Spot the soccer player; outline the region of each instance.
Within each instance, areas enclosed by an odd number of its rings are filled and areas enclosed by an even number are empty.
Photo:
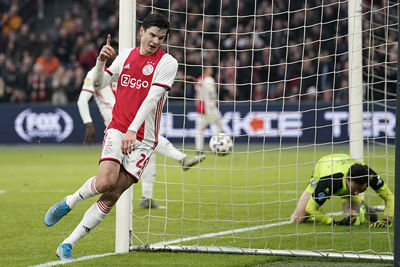
[[[115,55],[115,50],[110,46],[111,38],[108,34],[106,44],[100,51],[94,70],[94,89],[100,89],[114,81],[118,81],[117,86],[116,100],[113,110],[112,119],[106,130],[101,151],[99,167],[97,176],[91,177],[76,191],[51,207],[45,215],[44,221],[47,226],[51,226],[55,224],[80,202],[97,195],[101,195],[98,199],[85,213],[82,220],[74,230],[57,248],[57,254],[61,260],[67,260],[72,258],[71,253],[72,249],[77,242],[95,228],[109,213],[123,192],[133,184],[137,183],[150,158],[158,142],[158,133],[162,109],[166,92],[170,89],[176,75],[178,64],[175,58],[163,51],[160,47],[170,31],[170,24],[166,17],[158,14],[152,14],[144,19],[139,31],[140,37],[140,47],[123,50],[116,58],[110,67],[104,70],[107,59]]]
[[[218,108],[217,103],[218,98],[217,94],[217,90],[215,80],[212,75],[213,75],[213,68],[208,66],[203,69],[203,75],[198,78],[197,83],[195,87],[197,103],[196,108],[197,113],[200,115],[200,128],[195,137],[195,148],[200,155],[202,153],[204,146],[204,138],[203,133],[209,124],[216,122],[217,126],[217,133],[221,133],[221,114]]]
[[[89,101],[93,96],[102,116],[106,128],[112,120],[112,109],[115,103],[115,97],[117,86],[117,82],[110,83],[100,90],[95,90],[93,86],[93,82],[94,68],[87,73],[87,74],[84,80],[83,86],[77,102],[78,107],[82,120],[86,127],[84,142],[89,145],[94,144],[96,140],[95,130],[90,113],[89,106]],[[166,138],[160,135],[158,137],[158,144],[155,149],[156,152],[179,162],[185,171],[194,165],[202,161],[206,155],[189,156],[176,149],[172,143]],[[156,177],[156,164],[155,155],[153,155],[150,160],[141,177],[142,193],[142,200],[139,207],[144,209],[153,208],[165,208],[153,200],[153,185]],[[109,58],[106,62],[106,67],[109,67],[116,57],[116,53],[115,56]],[[117,42],[112,41],[110,45],[117,52]],[[190,81],[195,78],[188,76],[186,79]],[[177,80],[182,81],[179,76],[174,78]]]
[[[367,165],[355,160],[346,154],[333,154],[322,157],[316,164],[310,183],[302,195],[293,214],[291,219],[292,223],[304,223],[311,215],[315,216],[315,220],[326,224],[343,225],[358,225],[364,221],[367,216],[372,223],[370,227],[387,227],[391,225],[394,212],[394,195],[377,173],[367,166]],[[378,221],[376,213],[362,202],[360,194],[369,186],[385,201],[385,210],[382,220]],[[326,216],[320,207],[332,196],[340,196],[343,204],[343,210],[345,217],[340,221],[334,221],[332,217]]]

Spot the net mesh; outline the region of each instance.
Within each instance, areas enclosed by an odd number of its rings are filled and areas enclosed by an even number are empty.
[[[178,80],[171,89],[164,111],[161,132],[175,144],[177,148],[190,155],[195,154],[193,138],[199,129],[196,103],[195,82],[185,81],[185,75],[196,77],[203,75],[204,66],[213,66],[218,96],[218,106],[223,116],[221,130],[231,136],[234,142],[233,153],[222,158],[205,149],[207,159],[185,173],[173,160],[160,156],[157,160],[157,177],[154,186],[154,199],[167,209],[139,209],[137,204],[141,201],[140,186],[134,187],[133,230],[132,246],[148,244],[154,247],[190,246],[222,249],[228,247],[242,252],[246,249],[265,250],[331,252],[380,255],[393,255],[393,228],[372,229],[367,222],[357,227],[328,226],[311,220],[304,224],[290,224],[289,220],[297,202],[308,184],[316,163],[320,157],[332,153],[349,153],[349,94],[348,1],[322,0],[283,1],[265,0],[200,0],[148,1],[137,1],[137,26],[151,12],[162,13],[171,20],[172,28],[164,49],[179,61]],[[364,149],[364,161],[377,172],[391,189],[394,185],[394,139],[397,62],[398,5],[396,1],[372,1],[362,1],[362,69],[363,119]],[[340,197],[332,197],[322,208],[336,219],[342,219],[342,203]],[[378,207],[378,217],[382,217],[382,201],[374,190],[368,189],[363,196],[368,205]],[[205,133],[206,139],[217,131],[213,124]]]

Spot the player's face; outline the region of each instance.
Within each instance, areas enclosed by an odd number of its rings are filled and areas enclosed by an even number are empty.
[[[161,45],[165,39],[167,34],[167,29],[161,29],[155,26],[151,26],[145,30],[144,29],[143,27],[140,27],[140,34],[141,38],[140,53],[143,55],[150,55],[154,54]]]
[[[368,185],[367,183],[361,185],[353,181],[349,181],[349,179],[346,179],[346,182],[350,195],[358,195],[366,190],[366,189]]]

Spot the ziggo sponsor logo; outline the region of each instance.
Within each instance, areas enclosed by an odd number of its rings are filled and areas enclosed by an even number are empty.
[[[132,78],[131,76],[127,74],[123,74],[120,78],[120,82],[122,86],[128,86],[132,88],[140,89],[142,87],[146,88],[149,86],[149,82],[147,81],[143,81],[140,79],[136,80],[136,78]]]

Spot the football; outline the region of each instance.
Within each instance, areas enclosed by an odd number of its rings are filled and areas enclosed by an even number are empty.
[[[231,137],[224,133],[220,133],[215,135],[210,139],[209,145],[210,149],[218,155],[225,155],[229,154],[232,150],[233,146],[233,143]]]

